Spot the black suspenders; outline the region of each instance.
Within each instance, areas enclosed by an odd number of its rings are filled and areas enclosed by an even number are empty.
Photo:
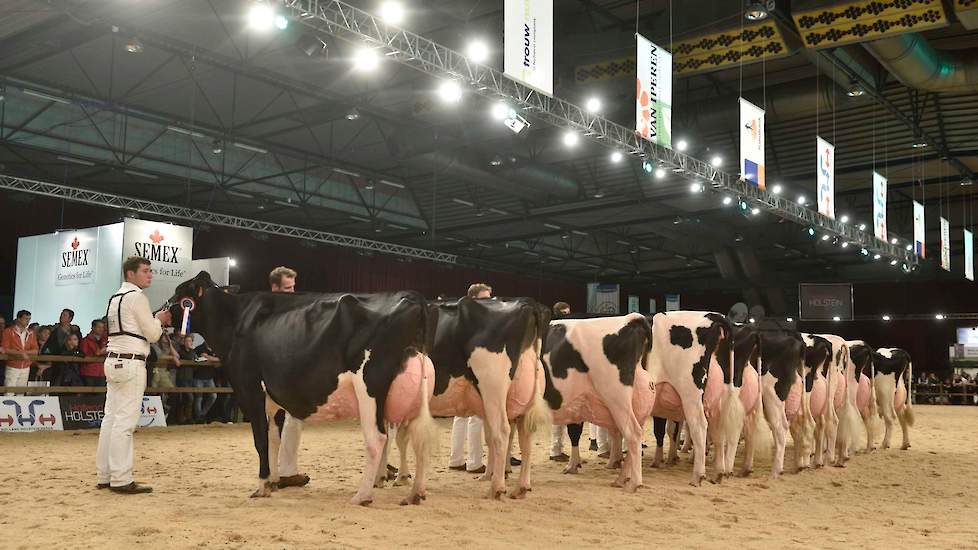
[[[112,300],[119,296],[117,315],[118,329],[116,332],[109,332],[107,336],[118,336],[125,335],[146,341],[147,340],[144,336],[124,330],[122,321],[121,310],[122,299],[127,295],[137,291],[135,290],[131,290],[126,292],[115,294],[110,297],[106,312],[106,320],[108,323],[109,317],[109,311],[111,308]]]

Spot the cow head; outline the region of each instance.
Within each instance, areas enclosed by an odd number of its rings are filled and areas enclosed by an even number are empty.
[[[237,291],[237,286],[227,286],[223,287],[214,282],[208,272],[202,270],[193,278],[178,285],[173,295],[163,307],[170,310],[173,324],[178,330],[180,334],[189,334],[191,330],[191,319],[195,324],[203,325],[208,314],[207,302],[211,299],[207,296],[214,292],[222,292],[233,293]]]

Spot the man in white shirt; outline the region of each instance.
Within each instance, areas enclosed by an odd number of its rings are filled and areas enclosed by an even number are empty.
[[[118,291],[110,298],[106,314],[108,331],[107,357],[104,366],[107,388],[104,413],[99,436],[96,460],[98,489],[108,488],[119,494],[136,494],[153,492],[151,487],[133,481],[133,433],[140,417],[143,394],[146,386],[146,359],[150,351],[150,345],[159,339],[163,331],[163,326],[172,323],[168,309],[153,315],[147,298],[141,291],[151,285],[152,277],[149,260],[139,257],[129,257],[123,264],[124,282]]]

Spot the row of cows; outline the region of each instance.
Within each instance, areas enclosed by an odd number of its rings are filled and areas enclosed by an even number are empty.
[[[685,423],[694,456],[692,484],[698,485],[705,476],[707,440],[713,445],[715,482],[733,473],[734,455],[743,433],[745,442],[744,474],[752,468],[754,441],[765,420],[775,440],[773,475],[782,473],[786,434],[793,438],[798,468],[844,463],[853,449],[860,420],[868,427],[867,447],[874,441],[873,419],[881,415],[886,427],[882,445],[888,448],[895,419],[903,429],[903,448],[908,448],[912,411],[903,381],[911,376],[909,355],[897,349],[873,350],[862,342],[847,342],[835,336],[762,331],[733,324],[720,314],[701,312],[671,312],[649,319],[639,314],[611,317],[551,320],[550,309],[528,298],[430,302],[414,291],[379,294],[317,294],[237,293],[215,284],[205,271],[180,285],[168,303],[176,325],[201,334],[221,358],[239,404],[250,420],[259,461],[259,485],[253,496],[268,496],[277,485],[282,411],[297,419],[360,418],[367,454],[363,478],[352,503],[367,504],[386,473],[388,435],[394,427],[402,460],[397,483],[408,482],[407,450],[414,452],[416,468],[412,488],[404,503],[417,504],[426,498],[426,476],[434,434],[433,416],[479,416],[484,419],[488,456],[485,478],[490,481],[490,497],[505,495],[511,428],[515,428],[522,460],[518,486],[509,496],[522,499],[530,489],[531,435],[544,422],[563,424],[587,421],[610,429],[612,445],[611,465],[622,464],[615,484],[632,492],[642,484],[641,441],[647,419],[654,415],[658,446],[654,464],[662,463],[665,420]],[[575,447],[567,472],[578,470],[581,459]],[[674,461],[678,451],[675,436],[667,458]]]

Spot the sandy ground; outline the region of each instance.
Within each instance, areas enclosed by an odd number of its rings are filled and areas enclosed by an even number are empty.
[[[347,505],[359,479],[363,453],[359,429],[351,422],[311,425],[303,436],[300,464],[314,479],[309,486],[278,491],[269,499],[247,499],[255,484],[256,457],[247,425],[217,425],[143,430],[137,434],[137,478],[156,487],[152,495],[124,496],[94,489],[93,459],[96,445],[95,431],[0,435],[0,511],[0,548],[129,548],[136,546],[172,548],[211,547],[233,548],[414,547],[425,548],[508,547],[647,547],[664,543],[689,548],[819,548],[886,547],[978,548],[978,407],[918,406],[912,449],[859,454],[843,469],[829,468],[771,480],[766,474],[770,459],[759,459],[754,477],[694,488],[687,485],[692,465],[687,460],[662,471],[645,468],[645,488],[631,495],[609,485],[614,476],[594,454],[585,450],[585,472],[575,477],[560,474],[561,466],[547,460],[545,435],[535,437],[533,491],[526,501],[487,501],[487,485],[470,475],[446,470],[450,422],[439,421],[442,443],[429,484],[429,499],[421,506],[398,506],[408,488],[380,488],[370,508]]]

